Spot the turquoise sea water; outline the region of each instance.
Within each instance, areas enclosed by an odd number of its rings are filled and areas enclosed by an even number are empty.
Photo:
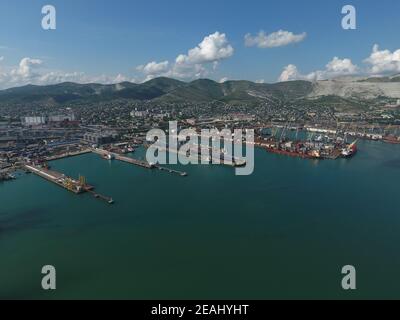
[[[358,155],[351,160],[312,161],[269,154],[262,150],[256,150],[255,174],[247,177],[236,177],[232,168],[219,166],[176,166],[190,174],[185,178],[158,171],[150,171],[119,162],[108,162],[92,154],[52,162],[53,168],[75,177],[82,173],[99,192],[113,197],[116,202],[112,207],[88,195],[76,196],[34,175],[22,175],[15,181],[0,184],[0,298],[76,299],[109,298],[140,299],[204,299],[351,298],[400,298],[400,192],[400,146],[361,141]],[[357,268],[357,290],[349,293],[341,289],[341,268],[349,263]],[[41,289],[41,267],[50,264],[57,268],[57,291],[46,292]]]

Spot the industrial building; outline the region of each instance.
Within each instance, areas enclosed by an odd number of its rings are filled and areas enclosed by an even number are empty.
[[[114,142],[117,138],[118,136],[119,135],[113,132],[91,132],[84,134],[83,141],[90,144],[101,145],[106,144]]]

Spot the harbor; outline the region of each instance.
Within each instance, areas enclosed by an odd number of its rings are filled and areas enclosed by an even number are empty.
[[[37,159],[27,162],[22,162],[21,164],[3,169],[0,173],[0,182],[11,180],[15,179],[13,172],[19,169],[27,173],[32,173],[44,179],[77,195],[84,193],[90,194],[95,198],[103,201],[109,204],[114,204],[114,198],[99,193],[95,191],[92,185],[87,184],[85,177],[80,175],[78,179],[75,179],[55,170],[51,170],[48,164],[48,162],[86,155],[91,153],[100,155],[102,159],[120,161],[141,168],[151,170],[157,170],[184,177],[188,176],[187,172],[165,167],[155,164],[151,164],[146,161],[139,160],[120,153],[98,148],[87,148],[72,152],[66,152],[55,155]],[[134,149],[129,150],[134,151]]]
[[[268,133],[260,136],[255,139],[255,146],[263,149],[270,153],[306,159],[314,159],[325,160],[323,159],[335,160],[341,158],[351,158],[357,154],[358,150],[357,145],[359,139],[353,139],[348,143],[348,137],[345,133],[342,137],[335,131],[326,130],[322,132],[311,130],[304,131],[299,128],[293,128],[285,126],[274,130],[270,128]]]
[[[60,270],[66,270],[66,278],[75,277],[81,268],[97,275],[108,273],[117,260],[125,267],[111,277],[102,278],[102,286],[98,288],[98,277],[86,277],[78,296],[74,286],[50,294],[59,300],[69,296],[79,298],[110,298],[110,292],[119,291],[111,298],[155,298],[164,292],[166,286],[174,291],[165,298],[184,297],[197,299],[199,287],[215,295],[210,298],[232,294],[232,298],[250,298],[291,298],[317,295],[326,298],[341,297],[341,286],[335,291],[328,291],[320,286],[321,278],[337,287],[338,259],[362,264],[365,277],[372,279],[381,264],[390,266],[383,275],[385,281],[400,281],[398,260],[392,265],[397,249],[395,244],[400,240],[398,215],[392,209],[400,206],[398,194],[400,146],[368,141],[358,141],[360,152],[350,162],[340,158],[335,161],[308,161],[293,157],[275,156],[260,148],[255,148],[256,172],[245,179],[235,177],[229,169],[222,166],[188,166],[176,165],[176,169],[188,172],[190,178],[184,179],[156,170],[152,171],[120,162],[111,163],[92,153],[51,162],[52,169],[78,179],[80,172],[100,192],[114,197],[115,206],[96,199],[90,193],[75,195],[33,174],[23,175],[12,181],[0,184],[1,202],[1,236],[9,250],[0,250],[0,260],[5,269],[14,270],[14,274],[3,277],[0,295],[6,296],[13,292],[24,297],[43,298],[43,291],[36,280],[28,283],[21,281],[27,273],[37,274],[37,266],[55,260]],[[360,294],[373,298],[378,291],[388,298],[396,297],[399,292],[383,289],[379,279]],[[222,267],[207,275],[207,280],[196,278],[187,286],[194,273],[201,274],[209,265],[209,260]],[[298,273],[291,272],[293,264],[303,274],[309,274],[310,257],[316,257],[312,260],[317,267],[315,277],[298,277]],[[289,277],[294,293],[290,293],[275,274]],[[247,274],[239,283],[231,283],[232,275],[225,270]],[[14,258],[9,252],[27,252]],[[259,266],[256,270],[248,261],[258,262]],[[139,149],[136,157],[142,157],[145,150]],[[274,287],[273,293],[265,292],[267,286]],[[256,285],[248,292],[249,280]],[[321,211],[328,203],[332,206],[328,211]],[[238,287],[240,291],[232,293],[232,287]],[[186,264],[175,263],[185,258]],[[280,264],[271,264],[272,259]],[[187,264],[193,265],[188,271]]]

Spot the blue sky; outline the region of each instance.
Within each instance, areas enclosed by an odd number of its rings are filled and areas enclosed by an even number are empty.
[[[176,75],[173,71],[176,58],[181,54],[186,56],[188,63],[199,64],[197,73],[189,69],[186,80],[201,76],[218,80],[222,78],[255,80],[276,81],[287,66],[295,66],[296,70],[291,69],[291,77],[298,78],[327,77],[332,74],[325,66],[336,57],[340,58],[336,62],[344,68],[335,69],[334,75],[340,75],[342,69],[349,73],[373,73],[398,72],[396,50],[400,49],[400,38],[398,34],[400,27],[400,2],[396,0],[367,1],[313,0],[282,0],[278,1],[256,0],[239,1],[217,0],[194,1],[190,0],[153,0],[149,1],[119,0],[110,1],[102,0],[50,0],[46,1],[30,0],[1,0],[0,8],[0,88],[32,82],[64,80],[63,74],[69,74],[72,79],[82,77],[82,81],[97,80],[107,83],[119,74],[121,79],[142,81],[147,77],[162,75]],[[225,44],[234,50],[226,56],[204,62],[191,59],[188,51],[201,43],[204,38],[217,32],[225,35]],[[306,37],[301,41],[278,47],[266,48],[245,45],[244,36],[249,33],[254,37],[263,29],[267,35],[282,30],[298,35],[306,32]],[[55,5],[57,12],[57,30],[47,32],[41,28],[41,8],[47,4]],[[341,26],[341,8],[349,3],[357,8],[357,30],[343,30]],[[168,66],[150,74],[139,68],[153,61],[157,64],[168,60]],[[377,55],[369,65],[364,60],[370,57],[374,44],[378,44]],[[390,66],[380,66],[380,57],[393,59]],[[54,77],[39,77],[51,72]],[[32,60],[25,60],[21,68],[21,61],[24,57]],[[373,72],[369,69],[377,65]]]

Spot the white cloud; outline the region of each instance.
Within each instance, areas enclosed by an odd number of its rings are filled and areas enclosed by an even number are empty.
[[[42,61],[38,59],[24,58],[20,61],[18,66],[13,67],[9,68],[9,67],[2,68],[2,72],[0,74],[0,88],[16,86],[24,84],[33,83],[37,81],[41,76],[40,71],[39,73],[39,68],[42,63]]]
[[[369,57],[364,60],[365,65],[362,67],[355,66],[350,59],[340,59],[336,57],[326,65],[326,69],[312,72],[308,74],[301,74],[295,65],[291,64],[285,67],[279,78],[279,81],[299,80],[300,79],[313,81],[333,78],[342,76],[353,75],[362,75],[366,76],[381,75],[386,75],[400,72],[400,49],[393,51],[387,50],[380,50],[378,45],[375,44]]]
[[[187,79],[199,78],[206,77],[209,73],[210,71],[202,64],[196,64],[192,65],[192,64],[179,63],[175,63],[172,69],[169,71],[168,76],[176,78]]]
[[[354,74],[358,71],[358,67],[357,66],[353,64],[351,60],[346,58],[344,59],[339,59],[338,57],[334,57],[332,61],[329,62],[326,66],[326,72],[333,75],[337,74],[339,75],[350,74]]]
[[[205,37],[195,48],[191,49],[185,54],[178,55],[173,64],[166,61],[158,63],[157,62],[153,62],[137,67],[138,71],[142,72],[145,77],[145,81],[157,77],[164,76],[185,79],[198,78],[207,76],[210,72],[210,68],[214,71],[217,69],[219,62],[230,57],[234,54],[234,50],[224,33],[216,32],[215,33]]]
[[[0,62],[4,61],[4,56],[0,56]]]
[[[144,65],[139,66],[138,65],[137,70],[144,73],[145,75],[162,74],[168,71],[169,63],[170,62],[166,61],[158,63],[154,61]]]
[[[176,64],[193,64],[191,65],[217,62],[224,59],[231,57],[233,55],[234,51],[233,47],[229,43],[225,34],[223,33],[216,32],[204,38],[202,42],[196,47],[188,51],[187,55],[180,54],[176,59]]]
[[[302,77],[299,72],[296,66],[292,64],[286,66],[282,72],[279,78],[279,81],[282,82],[296,80],[300,79]]]
[[[42,61],[38,59],[24,58],[20,61],[18,68],[16,68],[11,71],[11,75],[15,80],[24,79],[28,80],[28,81],[35,78],[39,76],[39,73],[35,72],[35,71],[42,63]]]
[[[3,68],[0,74],[0,89],[2,89],[30,84],[45,85],[66,82],[89,83],[100,83],[109,84],[118,83],[126,81],[130,81],[134,82],[134,79],[129,79],[125,76],[120,74],[114,77],[105,75],[95,76],[89,76],[82,72],[67,72],[51,70],[46,70],[43,66],[43,61],[38,59],[33,59],[28,57],[21,60],[18,66]]]
[[[229,79],[228,77],[224,77],[220,79],[219,82],[220,83],[224,83],[230,80]]]
[[[312,81],[323,80],[331,78],[343,76],[354,75],[359,72],[359,68],[353,64],[351,60],[346,58],[345,59],[341,59],[335,56],[326,66],[324,70],[320,70],[312,72],[308,74],[301,74],[298,69],[295,65],[291,64],[285,67],[279,78],[279,81],[305,80]]]
[[[369,65],[369,70],[368,70],[370,74],[378,74],[394,72],[400,72],[400,49],[393,52],[389,50],[379,50],[379,46],[375,43],[371,54],[368,58],[363,61]]]
[[[269,48],[286,46],[290,44],[301,42],[306,38],[307,34],[304,32],[300,34],[295,34],[292,32],[281,30],[266,35],[265,31],[260,31],[257,35],[253,36],[250,33],[245,35],[245,46],[250,47],[256,46],[260,48]]]

